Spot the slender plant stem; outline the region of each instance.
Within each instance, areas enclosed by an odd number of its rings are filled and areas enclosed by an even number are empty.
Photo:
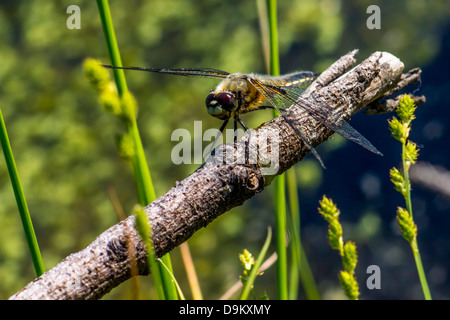
[[[265,242],[262,248],[254,265],[253,265],[249,276],[247,282],[244,287],[240,297],[240,300],[245,300],[247,299],[251,289],[260,269],[260,267],[263,261],[269,247],[271,240],[272,232],[270,228],[269,228]]]
[[[181,289],[181,288],[177,282],[173,274],[172,270],[171,270],[165,265],[161,259],[157,259],[162,265],[165,270],[171,275],[172,279],[173,280],[177,290],[179,296],[181,300],[186,300],[184,295]]]
[[[187,242],[183,242],[180,246],[181,255],[185,266],[188,282],[191,289],[192,295],[193,300],[203,300],[203,297],[195,268],[190,252],[189,246],[188,246]]]
[[[312,271],[301,243],[299,243],[299,250],[298,250],[300,254],[298,266],[300,274],[300,278],[302,283],[305,290],[306,295],[309,300],[320,300],[321,298],[314,279]]]
[[[300,210],[297,192],[297,180],[294,170],[288,170],[286,173],[287,184],[288,188],[290,212],[291,222],[289,228],[291,236],[291,250],[292,256],[290,286],[289,296],[291,300],[296,299],[298,295],[297,282],[296,278],[299,273],[300,279],[308,299],[313,300],[320,300],[320,295],[317,289],[314,278],[305,253],[302,246],[300,232]]]
[[[163,286],[162,281],[163,281],[161,273],[159,270],[159,265],[155,256],[154,251],[153,243],[151,239],[152,232],[151,227],[147,219],[145,212],[141,206],[136,206],[135,210],[136,220],[136,228],[140,235],[146,247],[148,252],[147,257],[148,264],[150,268],[152,277],[154,284],[154,289],[159,300],[163,300],[167,298],[166,297]]]
[[[291,241],[290,243],[291,261],[290,280],[289,281],[290,286],[289,291],[289,298],[292,300],[296,300],[298,296],[299,271],[301,271],[300,264],[301,266],[300,250],[301,242],[300,233],[300,218],[299,203],[297,193],[297,183],[294,170],[288,170],[286,173],[286,178],[289,197],[290,216],[291,220],[289,224],[289,228]]]
[[[138,186],[138,190],[140,190],[139,197],[139,203],[143,206],[147,205],[156,199],[156,196],[151,177],[148,167],[143,148],[137,124],[135,119],[129,124],[129,133],[135,145],[136,150],[134,164],[135,162],[136,178]],[[165,261],[162,262],[166,263]]]
[[[97,0],[97,3],[103,27],[109,54],[110,54],[111,62],[114,66],[118,66],[122,67],[122,63],[114,31],[113,26],[109,5],[107,0]],[[113,72],[119,96],[123,96],[124,93],[128,91],[125,75],[122,69],[113,69]]]
[[[278,297],[279,300],[288,300],[287,258],[286,237],[286,225],[285,180],[284,174],[277,176],[274,182],[275,196],[276,227],[275,225],[277,256],[278,254],[277,265]],[[277,19],[277,0],[267,0],[266,2],[268,15],[269,27],[270,67],[270,74],[273,75],[280,75],[278,44]],[[277,115],[276,110],[273,115]]]
[[[425,274],[416,237],[415,236],[411,243],[410,243],[414,258],[420,281],[423,293],[426,300],[432,300],[431,295]],[[411,218],[413,215],[411,199],[411,189],[409,177],[409,168],[406,163],[406,144],[407,142],[405,138],[405,141],[402,145],[402,158],[403,176],[405,183],[406,190],[405,195],[406,208]]]
[[[432,300],[431,294],[428,285],[421,258],[416,238],[415,237],[411,244],[411,246],[417,269],[424,296],[426,300]]]
[[[23,190],[21,185],[19,176],[6,128],[2,113],[0,108],[0,140],[3,151],[9,174],[12,186],[15,196],[21,219],[32,260],[37,277],[43,274],[45,270],[42,258],[40,252],[37,240]]]
[[[270,54],[270,75],[280,75],[279,58],[278,43],[277,20],[277,0],[267,0],[267,7],[269,22],[269,36],[270,42],[269,40]]]
[[[135,155],[133,161],[133,165],[135,169],[135,178],[138,191],[139,202],[142,206],[146,206],[151,202],[156,199],[155,193],[142,144],[135,116],[130,118],[128,122],[128,132],[134,143],[135,151]],[[108,1],[106,0],[97,0],[99,11],[112,64],[115,66],[122,66],[122,64],[113,26]],[[152,273],[158,272],[161,274],[163,289],[164,287],[165,298],[170,299],[177,299],[178,297],[176,288],[169,272],[164,269],[160,265],[156,264],[156,269],[152,270]],[[114,69],[113,71],[119,95],[121,98],[128,90],[124,73],[122,69]],[[170,271],[172,271],[171,263],[169,255],[165,255],[161,259]]]
[[[285,179],[284,175],[280,175],[275,181],[275,196],[276,223],[275,227],[276,231],[276,249],[278,258],[277,261],[277,270],[278,292],[278,296],[279,300],[288,300],[288,292],[287,265],[287,259],[286,236],[286,214],[285,191],[284,185]]]

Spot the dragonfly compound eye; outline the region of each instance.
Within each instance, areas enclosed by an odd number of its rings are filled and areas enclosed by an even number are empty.
[[[209,94],[206,99],[206,104],[209,114],[220,119],[224,120],[230,118],[231,112],[235,109],[237,105],[235,97],[229,93],[223,92],[216,95],[213,93]]]

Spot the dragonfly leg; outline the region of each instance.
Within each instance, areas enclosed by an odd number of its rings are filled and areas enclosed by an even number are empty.
[[[250,131],[243,121],[241,120],[237,114],[236,114],[234,118],[235,120],[235,124],[237,120],[237,122],[244,128],[244,131],[245,129],[247,133],[250,134]]]
[[[292,122],[283,112],[281,115],[298,136],[298,137],[305,145],[316,158],[324,170],[326,168],[320,156],[314,147],[312,146],[304,135],[297,126],[296,124],[292,123]]]
[[[250,154],[249,153],[249,149],[251,136],[251,132],[247,126],[245,124],[239,117],[238,114],[235,114],[234,118],[235,122],[235,124],[238,123],[241,125],[248,135],[248,140],[246,144],[245,151],[246,158],[245,161],[249,161]]]
[[[237,139],[237,121],[235,117],[234,119],[234,144],[236,147]]]
[[[214,148],[218,139],[222,133],[229,121],[229,119],[226,119],[221,126],[218,133],[215,138],[211,146],[211,147],[207,153],[207,158],[205,159],[204,157],[204,162],[208,162],[207,161],[212,154],[213,156]]]

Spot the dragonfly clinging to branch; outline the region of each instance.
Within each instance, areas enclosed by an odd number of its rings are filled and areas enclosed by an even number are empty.
[[[311,105],[300,96],[315,79],[318,74],[308,71],[296,72],[280,76],[258,75],[254,74],[230,73],[220,70],[207,68],[179,69],[164,69],[133,67],[118,67],[103,65],[108,68],[144,71],[193,77],[200,77],[222,79],[218,86],[206,97],[206,106],[209,114],[223,121],[216,140],[226,127],[230,119],[234,119],[235,129],[238,122],[246,131],[250,131],[238,115],[253,111],[268,108],[274,108],[286,120],[306,146],[314,155],[323,167],[325,167],[318,153],[305,136],[285,115],[286,110],[294,104],[305,110],[314,120],[318,121],[331,130],[377,154],[382,155],[373,145],[356,130],[345,121],[338,124],[330,120],[329,115],[331,108],[322,104],[318,105]]]

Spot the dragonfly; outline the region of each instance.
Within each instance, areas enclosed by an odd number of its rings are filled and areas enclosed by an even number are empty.
[[[338,124],[328,119],[332,108],[322,103],[313,105],[302,98],[302,94],[311,83],[317,78],[318,74],[310,71],[300,71],[279,76],[275,76],[254,74],[234,73],[208,68],[191,68],[167,69],[132,67],[119,67],[107,65],[102,65],[107,68],[142,71],[190,77],[198,77],[220,79],[222,80],[215,89],[211,90],[205,101],[207,110],[209,114],[223,121],[216,138],[220,136],[231,119],[234,121],[234,128],[236,132],[238,122],[247,132],[251,132],[241,119],[240,115],[254,111],[269,108],[275,109],[288,123],[310,151],[317,159],[324,169],[324,164],[318,153],[305,136],[290,119],[285,116],[288,108],[295,105],[306,111],[313,119],[321,123],[331,130],[371,151],[376,154],[383,155],[370,142],[348,123],[344,121]]]

